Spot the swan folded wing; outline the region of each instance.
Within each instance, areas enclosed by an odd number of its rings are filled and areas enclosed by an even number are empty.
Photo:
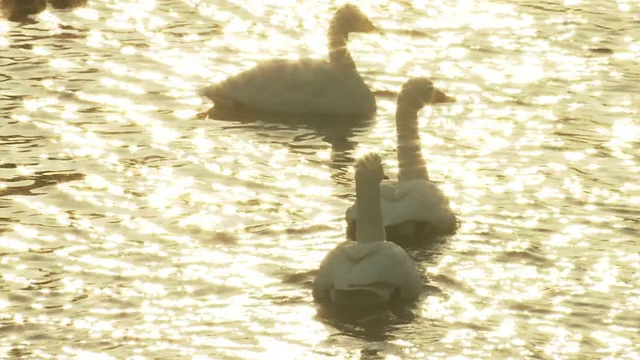
[[[449,206],[449,201],[435,184],[427,180],[412,180],[397,183],[392,194],[391,189],[391,185],[388,185],[389,189],[385,192],[388,195],[382,197],[383,218],[386,226],[398,224],[405,221],[422,221],[427,222],[437,227],[450,228],[454,228],[458,225],[455,215]]]
[[[404,250],[395,244],[388,242],[366,243],[346,242],[341,244],[329,253],[322,263],[314,284],[313,296],[319,301],[347,301],[350,291],[361,302],[365,302],[363,294],[369,293],[368,303],[389,301],[394,293],[398,293],[404,300],[414,300],[418,298],[422,287],[420,277],[412,260]]]
[[[344,242],[339,244],[327,254],[321,263],[313,284],[313,289],[312,294],[315,300],[319,302],[327,302],[331,301],[329,293],[333,288],[335,274],[338,273],[347,261],[346,256],[341,249],[347,244]]]
[[[380,184],[380,193],[381,199],[385,199],[391,201],[393,200],[396,195],[398,182],[393,180],[383,180]]]
[[[275,60],[266,62],[217,84],[202,89],[200,93],[218,103],[225,105],[239,104],[253,109],[277,112],[304,113],[314,113],[321,114],[325,113],[348,114],[375,112],[375,100],[372,93],[357,72],[340,70],[325,61],[314,59],[305,59],[296,61],[282,60]]]

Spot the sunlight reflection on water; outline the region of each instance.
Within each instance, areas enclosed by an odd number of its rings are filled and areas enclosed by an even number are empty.
[[[369,1],[361,8],[383,32],[353,36],[348,45],[363,77],[373,89],[392,94],[379,96],[376,121],[342,129],[287,124],[224,122],[203,117],[211,104],[197,95],[197,89],[271,58],[326,57],[326,28],[337,3],[327,2],[110,1],[96,0],[74,11],[49,9],[25,24],[0,20],[0,113],[7,123],[0,127],[0,268],[0,358],[90,357],[315,358],[387,357],[392,358],[638,358],[639,354],[640,258],[638,244],[638,144],[640,137],[637,58],[640,54],[639,1],[618,1],[614,7],[593,1],[565,1],[561,3],[456,1]],[[410,321],[394,319],[378,328],[335,323],[317,314],[309,293],[313,273],[326,252],[345,237],[344,211],[354,198],[352,159],[372,150],[382,154],[387,176],[397,177],[394,94],[409,76],[428,76],[458,102],[425,108],[420,115],[421,136],[430,174],[447,195],[462,222],[457,235],[432,248],[410,250],[429,287]]]

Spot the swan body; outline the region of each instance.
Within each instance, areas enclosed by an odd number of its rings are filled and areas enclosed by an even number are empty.
[[[329,60],[312,59],[290,60],[273,60],[262,63],[250,69],[216,84],[201,89],[200,94],[211,99],[217,108],[244,111],[248,110],[297,114],[326,114],[349,115],[371,117],[376,113],[376,104],[374,96],[357,71],[355,64],[347,48],[348,34],[354,32],[371,32],[377,30],[367,17],[354,5],[344,5],[337,10],[331,22],[329,30]]]
[[[395,242],[397,238],[427,236],[437,236],[451,235],[457,230],[458,224],[457,217],[450,207],[448,199],[434,183],[429,180],[426,164],[421,152],[417,115],[418,111],[427,104],[442,102],[450,102],[454,100],[437,89],[427,78],[414,78],[405,83],[398,97],[397,104],[396,117],[399,169],[399,181],[385,180],[381,182],[380,187],[383,221],[388,239]],[[355,204],[346,210],[345,218],[349,226],[347,232],[349,238],[353,239],[353,229],[357,224],[358,199]]]
[[[379,184],[383,177],[380,157],[375,154],[370,154],[359,161],[356,170],[356,191],[358,200],[364,205],[358,209],[357,218],[356,242],[346,241],[338,245],[326,255],[321,264],[313,285],[313,297],[317,302],[341,307],[378,306],[390,305],[396,301],[411,302],[417,300],[422,290],[422,281],[413,261],[401,247],[385,240],[385,236],[380,203],[380,188]]]

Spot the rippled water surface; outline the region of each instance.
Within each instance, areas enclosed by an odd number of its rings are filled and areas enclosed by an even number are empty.
[[[48,10],[25,23],[0,22],[0,358],[150,358],[273,359],[345,358],[434,359],[444,358],[640,359],[640,150],[640,4],[639,0],[491,1],[361,1],[361,8],[384,33],[353,35],[349,45],[360,72],[379,95],[376,120],[356,127],[220,121],[205,116],[212,103],[197,96],[197,90],[269,58],[326,57],[326,27],[338,1],[90,0],[88,6],[74,10]],[[318,317],[309,288],[322,256],[345,237],[344,209],[354,200],[352,160],[368,150],[382,153],[389,176],[398,172],[395,157],[394,93],[409,76],[428,76],[458,102],[435,106],[421,112],[421,135],[431,174],[449,196],[462,224],[458,233],[437,246],[410,250],[429,287],[409,321],[390,321],[374,331],[368,326],[348,325]]]

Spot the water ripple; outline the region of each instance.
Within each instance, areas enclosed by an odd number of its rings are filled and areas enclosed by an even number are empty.
[[[149,2],[96,0],[76,9],[49,9],[23,23],[0,21],[0,144],[0,357],[15,358],[263,358],[542,358],[602,358],[631,359],[639,357],[640,249],[637,244],[639,190],[638,57],[640,53],[640,1],[573,0],[561,2],[381,1],[361,5],[383,33],[352,36],[349,46],[360,72],[376,94],[379,107],[375,121],[348,125],[327,123],[327,119],[241,118],[229,122],[209,118],[211,104],[197,95],[198,89],[270,58],[326,57],[326,27],[337,2],[247,2],[172,0]],[[426,108],[420,115],[420,130],[430,174],[449,198],[462,223],[457,235],[427,248],[408,249],[424,277],[426,291],[418,305],[407,314],[390,313],[356,323],[342,322],[326,316],[313,305],[309,289],[320,260],[345,236],[344,210],[353,200],[353,159],[370,150],[381,153],[388,177],[397,177],[394,97],[409,76],[428,76],[458,102]]]

